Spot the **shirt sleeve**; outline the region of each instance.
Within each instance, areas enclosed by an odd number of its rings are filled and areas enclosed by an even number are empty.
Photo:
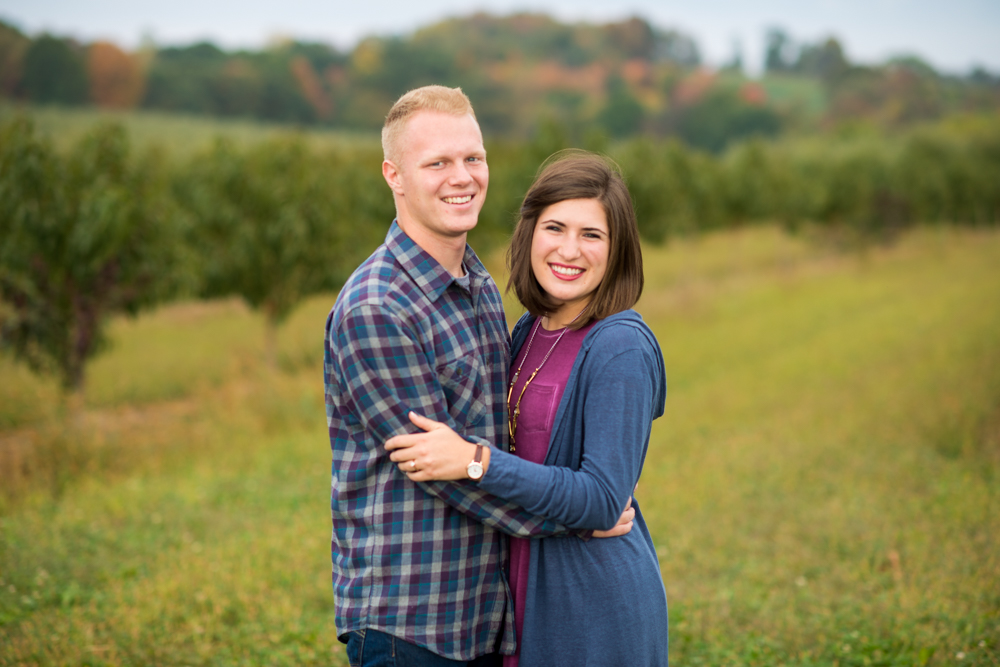
[[[412,432],[414,428],[407,415],[411,410],[447,425],[459,433],[463,432],[449,413],[439,378],[413,332],[388,310],[375,304],[361,304],[350,309],[330,334],[329,344],[335,355],[335,370],[348,411],[372,435],[371,446],[380,448],[375,457],[384,465],[393,465],[383,444],[392,436]],[[540,537],[569,533],[565,526],[494,496],[469,479],[453,482],[417,482],[426,492],[471,518],[502,532],[519,537]],[[470,438],[487,446],[492,444],[478,438]],[[492,448],[493,455],[501,450]]]
[[[587,384],[577,391],[585,391],[584,402],[583,453],[579,470],[536,464],[505,452],[492,453],[489,468],[480,485],[498,496],[573,528],[609,529],[616,523],[637,483],[645,456],[654,410],[654,398],[659,377],[655,371],[655,355],[642,345],[613,354],[580,379]]]

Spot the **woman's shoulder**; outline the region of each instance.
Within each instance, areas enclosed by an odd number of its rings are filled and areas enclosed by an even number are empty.
[[[585,340],[586,353],[581,370],[583,382],[596,382],[607,374],[612,363],[618,377],[626,375],[637,379],[646,378],[650,381],[648,385],[639,382],[638,386],[648,386],[653,403],[653,419],[662,415],[666,392],[666,381],[663,355],[655,335],[637,312],[628,310],[598,321]]]
[[[585,342],[585,347],[612,350],[622,350],[638,348],[654,348],[659,354],[659,346],[654,333],[636,311],[630,309],[617,313],[597,322],[592,329]]]

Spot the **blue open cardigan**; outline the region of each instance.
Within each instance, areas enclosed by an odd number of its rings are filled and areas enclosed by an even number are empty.
[[[654,335],[636,312],[629,310],[599,321],[586,336],[571,371],[555,420],[544,465],[535,464],[494,448],[488,471],[479,484],[490,492],[574,529],[608,529],[617,521],[637,483],[647,451],[652,421],[663,414],[666,391],[663,357]],[[586,540],[570,536],[532,540],[523,634],[520,638],[520,667],[566,666],[668,666],[668,626],[666,597],[656,553],[637,501],[632,502],[637,512],[632,531],[624,537]],[[516,357],[535,318],[525,314],[517,324],[512,335],[512,359]]]

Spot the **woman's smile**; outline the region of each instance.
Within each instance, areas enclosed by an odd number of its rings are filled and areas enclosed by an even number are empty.
[[[567,266],[559,264],[550,264],[549,266],[558,278],[565,280],[574,280],[580,277],[583,273],[583,268]]]

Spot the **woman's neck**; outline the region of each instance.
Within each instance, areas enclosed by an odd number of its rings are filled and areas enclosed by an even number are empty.
[[[541,324],[542,328],[548,331],[552,331],[562,329],[568,326],[578,319],[585,308],[587,304],[566,304],[555,312],[542,317]]]

